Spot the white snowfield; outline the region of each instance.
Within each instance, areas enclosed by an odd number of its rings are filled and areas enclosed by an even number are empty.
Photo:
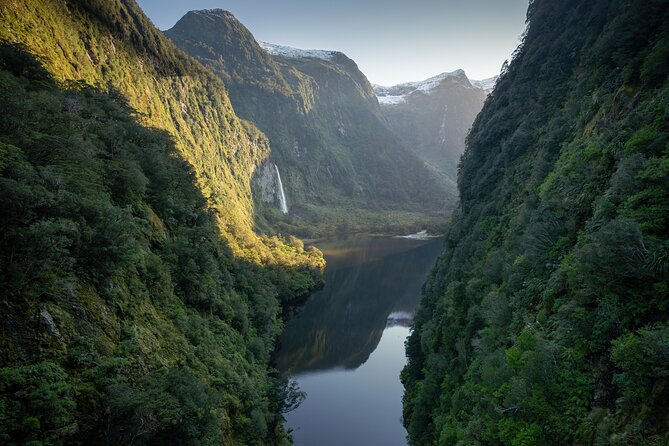
[[[469,80],[463,70],[460,69],[455,71],[443,73],[425,80],[417,82],[410,82],[392,86],[387,86],[373,85],[373,88],[381,105],[396,105],[405,103],[412,94],[418,92],[429,94],[447,79],[460,83],[467,88],[477,88],[482,89],[487,95],[493,89],[498,76],[482,80]]]
[[[395,96],[391,95],[383,96],[379,96],[377,92],[377,98],[379,103],[383,105],[395,105],[405,103],[407,95],[399,95]]]
[[[490,94],[494,88],[496,84],[497,80],[499,76],[495,76],[493,77],[481,80],[471,80],[472,85],[479,88],[483,89],[486,94]]]
[[[206,9],[202,10],[196,10],[189,12],[212,20],[223,18],[225,19],[227,18],[234,17],[230,12],[222,9]]]
[[[332,61],[337,51],[321,50],[306,50],[273,44],[266,42],[258,41],[260,46],[271,55],[279,56],[296,59],[307,58],[316,58],[329,61]]]

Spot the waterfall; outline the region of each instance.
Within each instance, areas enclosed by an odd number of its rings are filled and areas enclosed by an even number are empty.
[[[286,214],[288,213],[288,209],[285,196],[279,171],[278,167],[275,163],[276,178],[277,177],[278,184],[280,195],[280,209],[282,213]]]

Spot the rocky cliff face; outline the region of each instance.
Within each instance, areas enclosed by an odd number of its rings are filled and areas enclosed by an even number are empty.
[[[470,81],[462,69],[451,73],[444,73],[421,82],[407,83],[389,87],[375,85],[374,90],[377,96],[383,114],[390,128],[398,134],[406,144],[439,178],[444,187],[453,193],[456,188],[457,169],[460,157],[464,151],[466,136],[483,104],[488,91],[494,83],[494,78],[484,81]]]
[[[291,216],[316,223],[323,222],[332,210],[344,208],[387,215],[390,211],[445,215],[448,206],[453,204],[455,197],[447,194],[424,165],[388,128],[382,120],[373,89],[356,64],[342,53],[331,51],[307,51],[267,44],[260,45],[245,27],[229,13],[221,10],[191,11],[166,33],[176,44],[212,69],[225,83],[236,112],[255,123],[268,135],[272,148],[271,158],[279,167],[291,207]]]

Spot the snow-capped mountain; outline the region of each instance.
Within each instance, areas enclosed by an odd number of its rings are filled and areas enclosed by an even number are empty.
[[[336,51],[322,50],[307,50],[294,48],[292,47],[279,45],[261,41],[257,41],[261,48],[263,49],[273,56],[279,56],[293,59],[308,58],[316,58],[331,61],[337,53]]]
[[[448,80],[460,83],[466,88],[473,88],[466,76],[464,70],[457,70],[453,72],[443,73],[425,80],[416,82],[409,82],[392,86],[388,86],[372,85],[376,94],[380,104],[389,105],[393,105],[406,102],[409,96],[417,92],[428,94],[443,82]]]
[[[481,80],[471,80],[470,82],[476,87],[483,89],[486,95],[490,94],[494,88],[499,77],[500,76],[495,76]]]
[[[436,88],[446,81],[459,84],[465,88],[471,88],[482,89],[486,95],[492,91],[498,77],[497,76],[481,80],[472,80],[468,79],[464,71],[460,69],[452,72],[446,72],[422,81],[404,83],[393,86],[372,85],[377,96],[379,103],[383,105],[396,105],[405,103],[410,96],[416,93],[430,94]]]
[[[410,82],[388,87],[375,85],[373,87],[383,114],[391,127],[422,160],[434,172],[441,178],[445,186],[455,190],[458,163],[465,146],[465,138],[488,93],[494,86],[496,78],[487,79],[480,81],[470,81],[462,69],[451,72],[443,73],[420,82]]]

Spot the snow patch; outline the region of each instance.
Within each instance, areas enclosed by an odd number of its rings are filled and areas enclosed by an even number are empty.
[[[308,58],[315,58],[330,61],[332,61],[337,51],[321,50],[306,50],[273,44],[266,42],[258,41],[260,46],[271,55],[295,59]]]
[[[481,80],[471,80],[472,85],[483,90],[486,95],[490,94],[493,90],[499,77],[498,75],[493,77]]]
[[[406,102],[407,95],[398,95],[396,96],[388,95],[386,96],[377,96],[377,97],[379,104],[386,105],[394,105],[401,104]]]

